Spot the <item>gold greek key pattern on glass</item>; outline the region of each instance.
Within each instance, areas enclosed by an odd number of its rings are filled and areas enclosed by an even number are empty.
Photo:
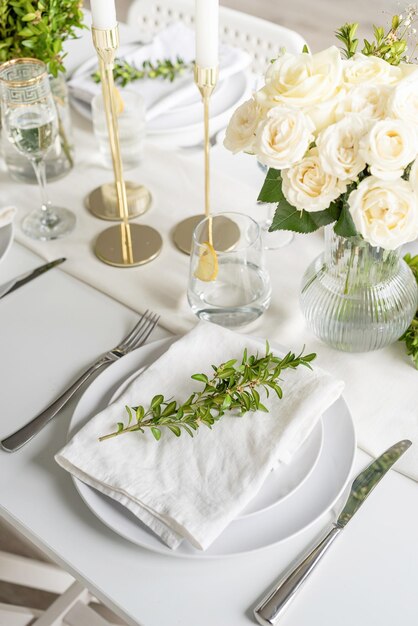
[[[29,104],[37,102],[41,99],[48,97],[50,93],[48,81],[43,81],[37,84],[24,87],[3,88],[5,100],[12,104]]]

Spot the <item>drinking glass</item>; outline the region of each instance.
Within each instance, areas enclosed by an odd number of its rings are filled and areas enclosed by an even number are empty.
[[[141,95],[133,91],[124,90],[120,93],[123,101],[123,107],[118,116],[118,127],[121,153],[124,170],[131,169],[137,166],[141,163],[143,155],[146,128],[145,123],[145,106],[144,101]],[[112,157],[110,147],[103,97],[100,92],[93,98],[92,105],[92,113],[94,133],[98,143],[100,152],[107,167],[112,168]]]
[[[37,59],[21,58],[4,63],[0,67],[0,83],[2,118],[2,127],[9,141],[14,144],[18,151],[30,160],[34,169],[41,193],[41,208],[30,213],[22,222],[22,229],[28,236],[40,240],[49,240],[58,238],[70,232],[75,226],[75,215],[66,209],[52,205],[47,194],[45,170],[45,156],[56,139],[58,130],[57,114],[45,64]]]
[[[269,276],[265,266],[263,245],[260,226],[255,220],[244,214],[230,212],[220,213],[204,219],[197,226],[193,235],[193,245],[191,254],[188,293],[188,301],[194,313],[201,319],[231,328],[242,326],[254,321],[268,309],[271,297],[271,289]],[[210,225],[212,229],[212,243],[216,254],[218,269],[216,277],[212,280],[204,281],[196,276],[200,259],[207,246],[209,239]],[[224,239],[226,227],[231,227],[236,234],[235,243],[225,250]],[[231,222],[225,225],[225,218]]]

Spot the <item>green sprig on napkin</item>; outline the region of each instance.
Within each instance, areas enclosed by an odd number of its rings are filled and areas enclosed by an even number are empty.
[[[173,399],[165,399],[162,394],[155,395],[147,409],[143,406],[125,407],[128,415],[128,420],[126,424],[119,422],[116,431],[99,438],[103,441],[126,433],[139,432],[144,433],[148,427],[157,441],[161,438],[162,429],[168,429],[179,438],[183,430],[192,437],[202,423],[210,428],[228,411],[235,411],[241,415],[249,411],[269,411],[261,402],[259,388],[264,389],[268,397],[271,392],[276,393],[280,400],[284,392],[278,382],[284,369],[295,369],[300,366],[311,367],[310,363],[316,358],[316,354],[299,355],[289,352],[282,358],[273,355],[267,341],[265,356],[252,355],[248,356],[246,348],[239,366],[235,358],[218,366],[212,365],[214,372],[212,379],[203,373],[194,374],[191,378],[204,384],[202,391],[193,392],[185,402],[179,403]]]
[[[117,59],[114,65],[113,74],[115,83],[123,87],[132,82],[144,79],[154,79],[158,78],[172,82],[178,77],[184,74],[186,70],[190,70],[193,64],[187,64],[182,58],[178,56],[175,61],[168,59],[157,60],[154,64],[151,60],[144,60],[140,69],[123,59]],[[97,84],[101,81],[100,71],[96,71],[91,76]]]

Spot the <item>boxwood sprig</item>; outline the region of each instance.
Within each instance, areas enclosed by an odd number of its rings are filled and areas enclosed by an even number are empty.
[[[163,430],[168,430],[178,437],[184,432],[192,437],[201,425],[212,428],[228,410],[241,415],[247,412],[262,411],[269,412],[260,397],[260,389],[264,390],[267,396],[273,391],[281,400],[283,393],[279,378],[285,369],[295,369],[300,366],[311,368],[311,362],[316,358],[316,354],[303,354],[303,350],[299,355],[289,352],[282,358],[274,356],[267,341],[265,356],[252,355],[248,356],[246,348],[240,363],[234,358],[218,366],[212,365],[213,374],[211,378],[203,373],[196,373],[191,378],[203,385],[202,389],[192,393],[186,401],[181,403],[174,399],[167,399],[161,394],[155,395],[147,409],[143,406],[125,407],[127,414],[127,423],[119,422],[115,431],[99,438],[102,441],[124,434],[136,432],[144,433],[148,428],[156,440],[160,440]]]

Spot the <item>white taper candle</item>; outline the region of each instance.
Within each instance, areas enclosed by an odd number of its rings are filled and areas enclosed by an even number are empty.
[[[114,28],[117,24],[115,2],[115,0],[91,0],[90,2],[92,18],[92,27],[105,30]]]
[[[202,68],[210,68],[218,66],[219,56],[219,0],[196,0],[195,6],[196,8],[195,14],[196,34],[196,64]]]

